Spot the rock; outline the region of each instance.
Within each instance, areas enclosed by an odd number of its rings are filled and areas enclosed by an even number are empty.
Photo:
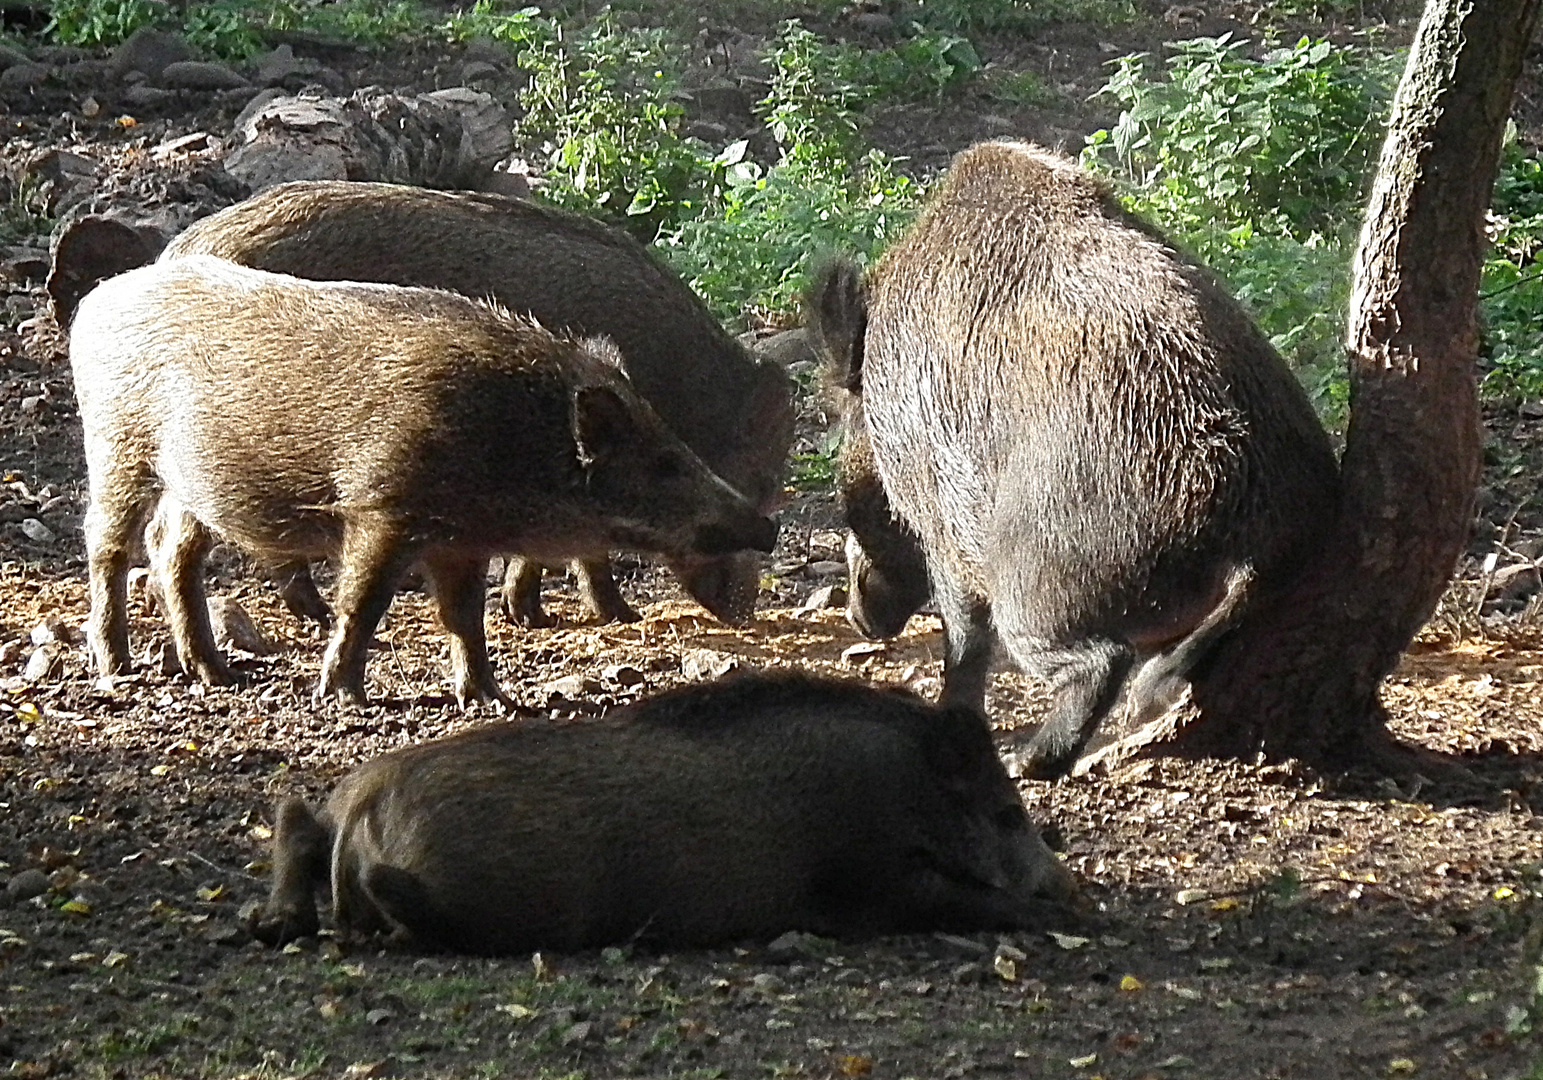
[[[806,568],[808,575],[816,577],[826,577],[843,575],[848,571],[845,562],[830,560],[822,560],[809,563]]]
[[[152,81],[159,79],[166,68],[175,63],[194,60],[192,50],[180,36],[144,26],[137,30],[121,43],[113,53],[108,65],[107,72],[109,78],[121,80],[131,71],[138,71]]]
[[[49,262],[46,253],[32,249],[20,249],[0,263],[0,270],[11,280],[19,284],[45,279],[48,272]]]
[[[291,44],[285,43],[277,46],[273,51],[258,58],[255,63],[255,81],[264,86],[277,86],[291,75],[305,73],[308,67],[314,68],[315,64],[295,59]]]
[[[808,933],[797,931],[788,931],[774,939],[766,946],[768,953],[775,957],[786,958],[800,957],[819,958],[823,952],[817,946],[817,939]]]
[[[480,190],[513,198],[530,198],[531,188],[525,173],[509,171],[496,168],[490,172],[481,185]]]
[[[513,60],[510,47],[492,38],[480,37],[467,42],[463,55],[463,61],[467,63],[480,62],[502,67],[507,67]]]
[[[176,91],[158,88],[141,84],[131,87],[123,93],[122,100],[132,107],[139,109],[149,108],[161,105],[176,98]]]
[[[561,1041],[564,1046],[573,1046],[578,1045],[589,1039],[593,1029],[593,1022],[587,1020],[572,1024],[561,1036]]]
[[[984,956],[991,952],[991,947],[975,939],[939,931],[933,935],[933,941],[951,951],[965,956],[980,957]]]
[[[501,73],[499,68],[490,63],[479,61],[471,61],[462,65],[459,81],[464,85],[469,85],[478,80],[498,77]]]
[[[45,645],[35,649],[29,657],[22,676],[25,683],[36,684],[48,681],[51,676],[55,674],[59,665],[59,649],[51,645]]]
[[[738,658],[708,649],[696,649],[688,652],[681,658],[681,671],[688,679],[699,680],[707,680],[719,678],[736,668],[738,664]]]
[[[968,962],[959,965],[951,971],[951,977],[954,982],[961,985],[977,985],[983,983],[986,979],[986,970],[983,964]]]
[[[245,107],[237,116],[232,127],[233,131],[238,133],[246,130],[252,118],[267,105],[273,101],[288,96],[282,89],[273,88],[260,91]]]
[[[202,90],[206,91],[231,89],[250,85],[248,81],[224,63],[189,60],[172,63],[164,68],[158,81],[164,86],[175,89]]]
[[[168,641],[156,646],[152,646],[146,650],[141,662],[150,671],[169,678],[181,672],[182,667],[177,657],[174,646]]]
[[[50,644],[69,644],[76,640],[78,636],[67,624],[57,617],[52,617],[44,620],[32,628],[29,634],[29,639],[34,646],[42,646]]]
[[[644,673],[629,664],[607,666],[602,673],[606,681],[613,682],[625,687],[629,687],[642,684],[645,679]]]
[[[17,48],[4,42],[0,42],[0,72],[11,67],[32,62],[26,53]]]
[[[6,885],[6,895],[14,903],[23,902],[45,894],[50,888],[49,879],[43,871],[36,869],[29,869],[14,875]]]
[[[56,534],[47,526],[36,518],[26,518],[20,525],[21,531],[31,540],[38,543],[52,543],[56,538]]]
[[[24,61],[5,68],[0,74],[0,93],[29,90],[39,86],[48,79],[51,69],[45,66],[28,61]]]
[[[275,647],[266,639],[242,605],[232,597],[212,597],[206,601],[216,644],[223,648],[234,648],[255,655],[270,655],[276,651]]]
[[[396,1018],[395,1012],[386,1008],[375,1008],[368,1011],[365,1015],[366,1022],[375,1026],[383,1025]]]
[[[213,141],[213,148],[217,149],[218,145],[207,132],[200,131],[179,137],[166,140],[154,148],[153,155],[159,162],[209,149]]]
[[[895,32],[895,24],[892,17],[882,12],[866,11],[853,16],[851,23],[854,28],[863,32],[882,37],[892,36]]]
[[[413,96],[387,94],[374,87],[344,98],[304,95],[269,98],[261,107],[244,111],[234,137],[240,145],[225,159],[226,172],[256,192],[289,180],[314,179],[372,180],[437,187],[477,187],[498,162],[508,156],[513,144],[507,111],[489,95],[461,87]]]
[[[558,698],[569,701],[582,701],[586,696],[599,692],[602,686],[594,680],[582,675],[570,675],[547,682],[540,687],[540,691],[549,701]]]
[[[793,613],[797,616],[807,615],[819,610],[845,607],[848,598],[846,589],[838,585],[825,585],[815,590]]]
[[[774,974],[768,973],[759,973],[752,978],[751,983],[752,987],[762,993],[770,995],[780,994],[786,990],[786,982]]]

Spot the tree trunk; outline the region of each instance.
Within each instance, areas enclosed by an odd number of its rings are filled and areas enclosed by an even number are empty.
[[[1178,750],[1233,756],[1299,757],[1328,765],[1347,765],[1390,747],[1377,688],[1438,602],[1468,537],[1482,449],[1475,373],[1477,292],[1485,244],[1483,229],[1513,92],[1537,19],[1540,0],[1429,0],[1397,93],[1357,255],[1347,341],[1352,393],[1339,522],[1327,549],[1286,599],[1239,629],[1195,680],[1192,697],[1199,713],[1179,732]]]

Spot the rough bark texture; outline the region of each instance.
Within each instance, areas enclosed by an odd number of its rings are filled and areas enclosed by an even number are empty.
[[[1301,757],[1329,764],[1348,764],[1388,743],[1377,688],[1434,608],[1468,536],[1481,453],[1475,374],[1477,290],[1485,242],[1482,229],[1514,88],[1537,19],[1539,0],[1429,0],[1398,90],[1357,256],[1348,341],[1352,396],[1340,521],[1327,551],[1282,604],[1260,614],[1223,647],[1192,689],[1198,713],[1179,733],[1180,748],[1207,753]]]

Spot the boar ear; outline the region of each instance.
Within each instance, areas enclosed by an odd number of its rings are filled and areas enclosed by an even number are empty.
[[[136,229],[120,221],[89,214],[78,219],[57,235],[53,242],[52,262],[46,285],[53,303],[55,321],[62,327],[68,327],[79,302],[95,285],[108,278],[153,261],[164,243],[151,228]]]
[[[867,296],[860,269],[854,261],[845,257],[832,257],[821,261],[811,276],[811,284],[804,298],[807,328],[815,347],[824,355],[829,379],[836,385],[852,393],[861,393],[861,373],[867,317]]]
[[[573,402],[573,431],[580,461],[587,470],[614,457],[635,442],[635,423],[622,396],[610,387],[590,386],[576,389]]]

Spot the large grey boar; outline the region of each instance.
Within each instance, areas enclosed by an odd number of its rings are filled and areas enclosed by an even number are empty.
[[[338,618],[324,660],[319,693],[363,700],[366,647],[405,570],[420,565],[450,637],[454,688],[459,701],[502,699],[484,647],[484,577],[490,553],[515,549],[552,559],[593,556],[616,544],[679,555],[771,548],[776,526],[696,458],[633,391],[608,345],[571,342],[494,306],[447,292],[369,284],[312,282],[195,256],[133,270],[99,286],[82,301],[71,328],[70,352],[84,433],[91,496],[85,524],[92,604],[87,636],[100,671],[111,674],[130,666],[124,585],[131,553],[157,499],[166,509],[166,534],[154,547],[173,639],[184,669],[209,682],[227,682],[231,675],[213,640],[203,599],[202,562],[216,535],[225,537],[270,564],[330,555],[339,559]]]
[[[274,944],[317,932],[316,891],[330,884],[334,925],[341,934],[389,931],[418,945],[485,954],[581,949],[640,938],[660,945],[704,945],[798,929],[832,936],[944,929],[1028,928],[1054,917],[1073,896],[1072,879],[1037,835],[978,718],[968,711],[929,707],[908,694],[795,675],[767,675],[687,687],[614,711],[603,720],[564,725],[500,723],[385,755],[345,777],[318,815],[297,798],[282,802],[276,816],[272,892],[255,925],[259,938]]]
[[[851,401],[845,482],[853,552],[854,621],[861,627],[892,634],[926,594],[915,565],[922,552],[946,630],[945,701],[982,708],[993,632],[1020,667],[1052,682],[1055,707],[1018,758],[1027,775],[1049,778],[1064,772],[1122,696],[1138,714],[1167,704],[1224,633],[1289,580],[1322,542],[1337,507],[1338,475],[1330,444],[1296,379],[1235,301],[1206,272],[1121,208],[1107,187],[1064,158],[1023,143],[993,142],[962,151],[917,223],[862,281],[851,263],[835,261],[821,273],[808,298],[813,330]],[[890,512],[876,504],[875,475]]]
[[[194,253],[213,254],[251,267],[320,280],[356,280],[448,289],[473,298],[492,297],[518,315],[528,313],[546,327],[611,338],[620,349],[633,384],[667,425],[714,470],[766,514],[781,500],[785,463],[793,435],[792,383],[777,363],[756,361],[718,324],[695,294],[626,233],[580,215],[498,195],[435,191],[399,185],[326,181],[283,183],[200,221],[172,241],[161,256],[163,261]],[[710,556],[678,553],[667,561],[688,592],[718,618],[740,624],[753,614],[760,561],[745,553]],[[540,603],[540,563],[518,557],[510,563],[503,599],[508,614],[524,625],[549,625]],[[622,597],[603,557],[576,566],[582,590],[591,608],[604,619],[637,619]],[[280,574],[293,607],[314,615],[320,602],[302,566]]]

